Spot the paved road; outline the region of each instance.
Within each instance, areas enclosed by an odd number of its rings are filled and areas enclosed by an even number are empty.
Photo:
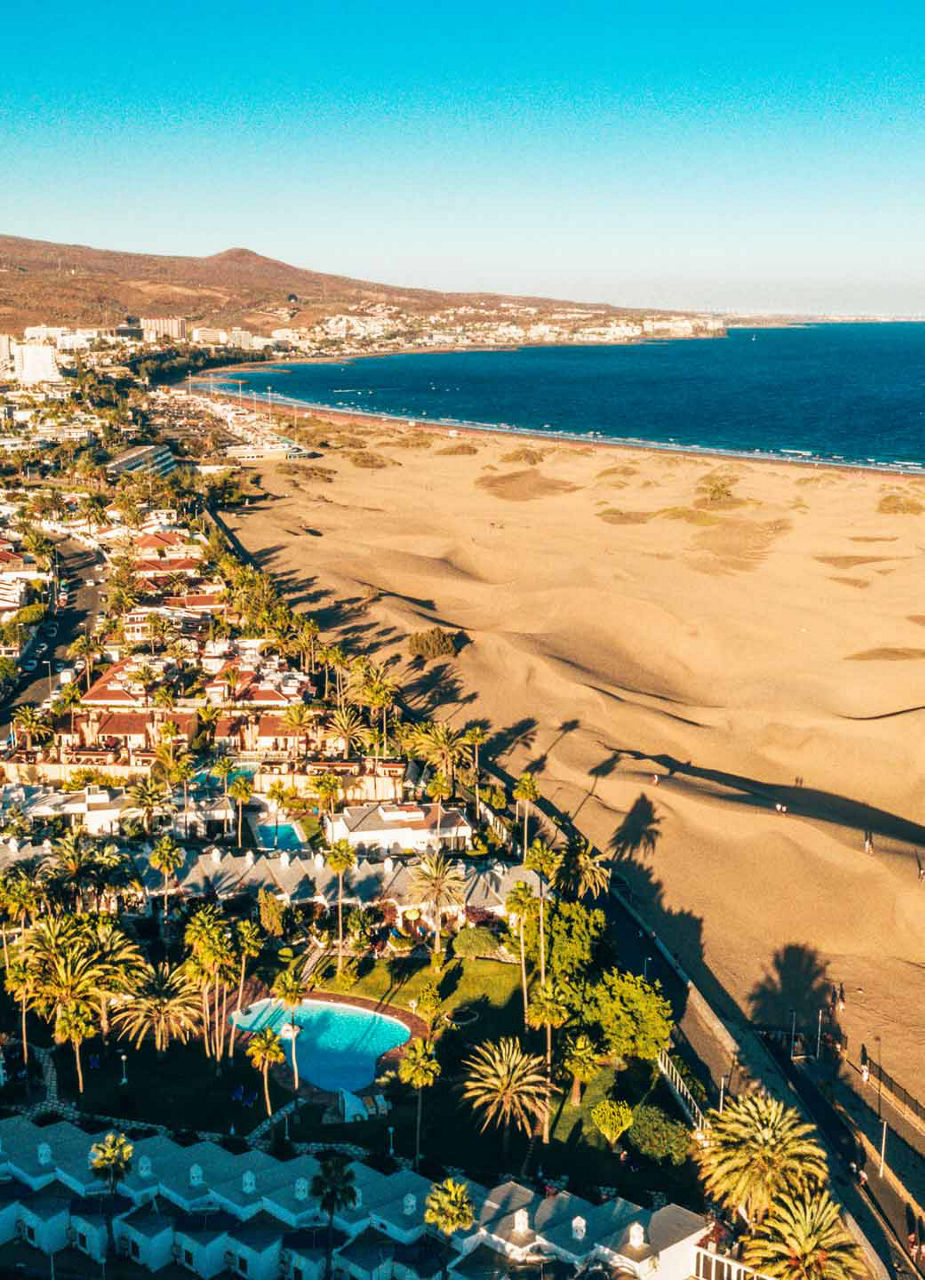
[[[60,579],[80,583],[79,588],[70,590],[70,603],[52,616],[58,627],[57,635],[52,639],[43,634],[48,650],[40,655],[38,667],[27,684],[18,688],[0,707],[0,733],[5,742],[14,708],[24,703],[40,703],[49,695],[48,661],[70,665],[66,651],[76,636],[92,629],[99,611],[101,588],[89,580],[99,575],[100,565],[96,564],[95,553],[67,540],[59,544]]]

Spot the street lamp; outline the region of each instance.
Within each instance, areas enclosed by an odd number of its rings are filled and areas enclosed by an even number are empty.
[[[394,1156],[394,1126],[388,1126],[389,1146],[389,1153],[390,1157]]]
[[[882,1039],[880,1035],[876,1035],[874,1038],[877,1045],[878,1086],[878,1118],[882,1118]]]
[[[52,667],[53,665],[52,660],[47,659],[43,661],[43,665],[46,665],[48,669],[48,690],[49,698],[53,697],[52,676]]]
[[[795,1055],[796,1016],[796,1009],[791,1009],[791,1020],[792,1018],[791,1028],[790,1059],[793,1060]]]
[[[644,968],[643,975],[644,981],[648,981],[648,964],[652,961],[653,957],[650,955],[646,955],[644,958]]]
[[[120,1081],[120,1086],[124,1086],[128,1084],[127,1075],[127,1054],[123,1051],[120,1055],[122,1066],[122,1077]]]

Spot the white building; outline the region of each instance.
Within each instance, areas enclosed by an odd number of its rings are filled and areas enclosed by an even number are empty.
[[[43,383],[59,382],[63,380],[58,367],[55,349],[43,343],[29,342],[25,343],[14,343],[12,348],[14,377],[24,386],[33,386]]]
[[[356,850],[377,850],[393,855],[408,852],[422,854],[442,847],[455,851],[468,849],[471,845],[473,830],[463,811],[456,808],[443,808],[441,812],[436,804],[396,804],[375,803],[346,807],[332,819],[327,816],[324,821],[326,839],[331,843],[344,838]]]

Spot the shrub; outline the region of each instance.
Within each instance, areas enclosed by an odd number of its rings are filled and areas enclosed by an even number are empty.
[[[461,930],[455,937],[453,945],[454,954],[460,958],[469,958],[491,956],[495,955],[499,949],[499,941],[493,932],[484,925],[477,925]]]
[[[591,1113],[591,1119],[597,1129],[612,1148],[633,1122],[633,1110],[627,1103],[606,1099],[593,1106]]]
[[[442,656],[456,656],[456,641],[452,634],[436,626],[426,631],[411,634],[408,641],[411,657],[420,657],[425,661]]]
[[[655,1161],[669,1160],[676,1165],[684,1164],[690,1151],[691,1131],[681,1122],[670,1118],[663,1109],[655,1105],[642,1105],[638,1109],[628,1134],[628,1141],[639,1153]]]

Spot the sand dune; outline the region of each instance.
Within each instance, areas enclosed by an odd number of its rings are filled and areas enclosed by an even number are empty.
[[[915,1090],[923,1056],[918,1003],[925,952],[925,887],[917,881],[925,819],[921,747],[925,716],[922,668],[922,482],[847,471],[546,444],[528,461],[502,437],[446,440],[433,449],[402,448],[400,428],[367,447],[401,460],[401,467],[354,467],[331,427],[324,462],[336,475],[328,485],[289,465],[263,472],[267,500],[235,521],[247,547],[269,551],[266,567],[286,575],[325,626],[338,621],[345,635],[405,658],[402,637],[435,621],[464,630],[470,641],[446,674],[444,712],[456,724],[487,720],[506,770],[536,769],[544,795],[567,811],[604,848],[642,791],[650,797],[661,820],[656,852],[646,865],[626,866],[625,877],[671,945],[726,1010],[784,1022],[794,1006],[809,1020],[825,982],[843,982],[849,998],[843,1021],[853,1051],[882,1034],[885,1065]],[[875,855],[863,853],[864,827],[875,830]],[[305,522],[324,536],[291,536]],[[345,613],[335,610],[337,597],[356,602]],[[786,797],[787,815],[775,811],[776,797]]]

